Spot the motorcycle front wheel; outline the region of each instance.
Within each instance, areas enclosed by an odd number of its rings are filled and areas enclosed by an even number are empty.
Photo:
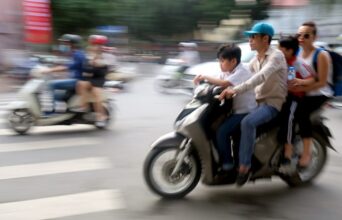
[[[176,165],[177,161],[177,156],[180,152],[179,148],[175,146],[175,147],[158,147],[151,150],[146,159],[144,165],[144,177],[147,184],[150,189],[155,193],[159,195],[164,198],[173,199],[181,198],[185,196],[195,188],[199,181],[201,174],[201,168],[200,161],[198,157],[194,152],[190,152],[184,159],[182,164],[179,170],[173,175],[171,175]]]
[[[34,125],[34,118],[30,111],[27,109],[15,109],[17,110],[13,110],[8,117],[9,126],[17,133],[21,135],[23,135],[27,133],[30,128]]]

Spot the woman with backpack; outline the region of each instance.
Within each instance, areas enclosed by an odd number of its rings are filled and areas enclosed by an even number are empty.
[[[299,161],[299,166],[305,168],[311,163],[312,127],[310,118],[310,114],[321,107],[325,102],[333,96],[333,91],[329,84],[332,84],[332,70],[331,59],[328,52],[314,46],[314,42],[317,36],[317,29],[315,23],[311,22],[304,22],[299,28],[297,34],[297,38],[302,49],[299,52],[298,56],[303,60],[305,64],[311,67],[316,72],[314,76],[316,80],[304,79],[295,79],[290,81],[288,88],[290,92],[305,92],[306,95],[303,98],[299,103],[297,112],[295,113],[295,117],[297,120],[303,140],[303,151]],[[317,63],[316,60],[315,55],[317,58]]]

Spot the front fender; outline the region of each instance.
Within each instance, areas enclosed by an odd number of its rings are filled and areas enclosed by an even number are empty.
[[[11,102],[11,103],[7,105],[7,110],[23,109],[27,109],[28,107],[28,105],[26,101],[14,101],[16,102]]]
[[[171,132],[162,136],[152,143],[151,147],[153,148],[158,147],[170,147],[179,146],[186,137],[179,133],[175,132]]]

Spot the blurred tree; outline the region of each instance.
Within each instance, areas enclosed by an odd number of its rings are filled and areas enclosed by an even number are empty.
[[[101,25],[106,24],[110,21],[110,23],[115,23],[113,13],[113,5],[111,0],[103,0],[99,1],[89,0],[51,0],[51,5],[53,20],[54,33],[56,37],[64,33],[73,33],[82,34],[87,33],[89,29],[96,27],[97,25]]]
[[[221,19],[228,18],[231,10],[241,6],[236,6],[235,0],[138,0],[103,0],[99,1],[89,0],[51,0],[52,4],[53,22],[56,36],[66,32],[75,33],[84,33],[98,25],[124,25],[129,28],[129,32],[139,38],[151,40],[182,34],[192,33],[197,27],[198,21],[208,21],[214,23],[218,23]],[[266,0],[256,0],[254,4],[246,5],[242,7],[252,9],[252,19],[258,19],[265,9],[265,5]]]

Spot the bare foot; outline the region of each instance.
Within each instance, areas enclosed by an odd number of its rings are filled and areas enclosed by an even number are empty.
[[[240,165],[239,170],[238,172],[242,174],[244,174],[248,173],[249,169],[249,167],[242,165]]]
[[[303,167],[307,167],[310,163],[311,161],[311,154],[304,154],[302,155],[301,156],[299,162],[299,166]]]

